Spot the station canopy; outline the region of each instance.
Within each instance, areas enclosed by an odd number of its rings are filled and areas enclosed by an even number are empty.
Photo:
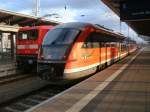
[[[149,4],[150,6],[150,1],[148,0],[101,0],[111,9],[119,16],[120,16],[121,21],[124,21],[125,22],[131,27],[139,34],[141,35],[150,36],[150,29],[149,31],[150,25],[150,9]]]
[[[45,25],[56,25],[60,23],[56,21],[52,21],[41,17],[32,16],[24,14],[14,12],[10,11],[8,11],[0,9],[0,31],[9,31],[16,32],[19,27],[30,26]]]

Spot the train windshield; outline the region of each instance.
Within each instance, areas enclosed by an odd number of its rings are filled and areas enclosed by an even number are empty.
[[[24,31],[19,31],[18,35],[18,39],[23,40],[36,40],[38,37],[38,30],[28,30]]]
[[[66,44],[64,45],[70,44],[74,41],[75,37],[79,34],[79,30],[75,29],[65,28],[56,28],[58,29],[54,29],[49,31],[44,39],[43,45],[63,45]]]
[[[62,28],[58,28],[56,29],[50,30],[46,35],[43,42],[41,49],[43,58],[47,60],[55,60],[62,59],[66,58],[68,54],[65,52],[69,50],[67,49],[70,49],[70,46],[73,42],[79,33],[80,31],[76,29]]]

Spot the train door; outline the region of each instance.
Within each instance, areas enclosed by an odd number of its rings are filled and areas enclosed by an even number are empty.
[[[110,42],[107,42],[106,45],[106,55],[107,65],[109,65],[113,63],[114,53],[113,49]]]
[[[96,66],[98,72],[100,68],[100,63],[101,65],[100,61],[101,63],[100,51],[101,53],[100,48],[100,39],[99,41],[100,35],[98,33],[94,32],[91,37],[92,42],[93,46],[92,45],[93,51],[93,58],[95,62],[93,63],[96,63]]]
[[[90,68],[92,68],[92,71],[96,71],[97,69],[98,64],[99,66],[99,52],[98,54],[99,50],[99,43],[96,39],[96,36],[94,32],[91,32],[85,41],[82,47],[82,52],[81,56],[83,61],[81,62],[85,62],[85,67],[86,65]]]
[[[120,53],[120,43],[118,42],[116,42],[116,49],[117,47],[116,54],[116,58],[115,56],[117,62],[118,59],[119,61]]]
[[[97,61],[99,61],[99,69],[104,69],[107,65],[107,57],[108,59],[107,54],[107,50],[108,52],[107,45],[107,36],[106,35],[99,32],[95,33],[95,40],[97,41],[94,41],[100,43],[95,45],[97,45],[98,48],[99,46],[99,49],[97,49],[97,56],[100,58],[97,58]]]
[[[119,61],[121,58],[121,45],[122,45],[120,41],[119,43]]]
[[[101,57],[101,63],[105,68],[106,66],[111,64],[111,58],[112,60],[111,54],[112,56],[110,42],[112,41],[110,36],[109,36],[105,34],[101,34],[101,55],[100,53]]]
[[[111,42],[110,45],[110,55],[109,56],[110,60],[110,64],[113,64],[115,62],[118,55],[117,52],[117,46],[115,42]]]
[[[93,46],[92,45],[93,49],[93,54],[95,61],[96,64],[97,62],[97,70],[100,70],[105,68],[106,67],[107,53],[106,43],[105,42],[103,36],[100,32],[94,32],[92,36],[92,40]]]
[[[107,52],[106,43],[101,41],[100,44],[101,48],[100,46],[100,57],[101,61],[100,59],[101,62],[100,62],[102,66],[102,68],[107,66]]]

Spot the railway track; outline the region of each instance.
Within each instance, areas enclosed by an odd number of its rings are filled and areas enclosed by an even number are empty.
[[[31,92],[27,94],[14,99],[6,103],[1,104],[0,107],[0,112],[23,112],[32,107],[36,105],[41,103],[47,99],[52,97],[65,90],[69,88],[72,85],[65,87],[67,86],[55,86],[49,85],[33,92]]]
[[[30,75],[28,74],[15,74],[13,75],[2,77],[0,77],[0,86],[4,84],[10,83],[13,82],[20,80],[22,80],[26,78],[33,77],[35,76],[31,74]]]
[[[36,74],[37,74],[35,69],[34,69],[30,72],[24,73],[24,72],[19,70],[16,68],[16,64],[14,63],[12,64],[4,65],[2,66],[1,64],[0,69],[0,86],[4,84],[20,80],[27,78],[36,76]]]
[[[7,82],[10,78],[10,80],[14,80],[24,78],[27,76],[29,75],[27,74],[31,75],[32,74],[36,74],[36,69],[34,69],[31,71],[26,73],[22,71],[17,69],[16,63],[12,63],[8,64],[0,65],[0,84],[6,81]]]
[[[6,64],[4,64],[0,65],[0,78],[13,75],[17,73],[16,68],[16,63],[12,62],[14,63]]]

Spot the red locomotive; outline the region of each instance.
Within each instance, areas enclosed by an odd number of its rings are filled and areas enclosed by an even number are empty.
[[[38,72],[41,78],[51,81],[60,80],[62,81],[79,79],[80,78],[87,76],[95,72],[100,69],[102,69],[105,67],[114,63],[120,59],[128,55],[129,52],[134,52],[137,48],[137,47],[136,43],[126,41],[126,37],[122,36],[124,35],[119,34],[107,29],[96,25],[85,23],[73,22],[75,23],[68,23],[56,26],[56,27],[48,32],[44,38],[39,54],[38,59]]]
[[[49,30],[53,28],[53,26],[35,26],[31,27],[24,27],[19,29],[18,35],[16,41],[16,59],[18,67],[18,69],[25,70],[27,70],[32,67],[35,66],[35,65],[37,61],[37,56],[39,48],[39,47],[41,44],[45,35]]]

